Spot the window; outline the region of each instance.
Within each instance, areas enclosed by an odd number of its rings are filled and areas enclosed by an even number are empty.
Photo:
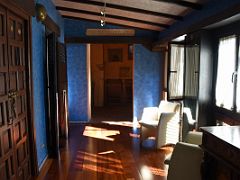
[[[237,60],[236,53],[237,49],[236,45],[237,41],[237,37],[235,36],[230,36],[222,38],[219,40],[218,55],[217,77],[216,82],[216,105],[223,108],[230,110],[236,110],[236,95],[239,100],[240,98],[238,93],[237,95],[236,89],[239,89],[239,82],[238,84],[236,78],[237,72]],[[238,111],[240,107],[238,103]]]
[[[198,94],[199,70],[199,46],[197,45],[190,45],[185,47],[186,54],[185,57],[185,81],[184,94],[186,98],[192,99],[196,99]]]
[[[199,46],[197,45],[189,45],[171,44],[170,47],[170,60],[168,76],[169,77],[168,82],[168,99],[171,100],[179,100],[184,98],[195,99],[197,98],[198,90],[199,68]]]
[[[169,71],[168,90],[168,99],[182,99],[183,97],[184,79],[184,45],[172,44],[170,46],[170,60]]]
[[[236,96],[236,107],[237,105],[236,109],[237,107],[237,112],[240,112],[240,77],[238,77],[237,84],[237,89],[236,93],[237,91]],[[238,69],[237,74],[240,75],[240,63],[238,63]],[[238,59],[240,59],[240,53],[238,53]],[[237,48],[240,49],[240,46]]]

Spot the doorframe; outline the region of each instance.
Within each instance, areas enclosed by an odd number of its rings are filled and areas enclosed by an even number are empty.
[[[87,64],[86,62],[87,74],[87,80],[89,85],[87,86],[89,87],[88,92],[88,113],[90,113],[89,118],[91,121],[92,113],[92,108],[91,103],[92,95],[91,80],[92,82],[91,72],[92,68],[91,70],[91,44],[103,44],[103,64],[104,62],[104,44],[132,44],[133,46],[133,51],[132,68],[132,104],[132,122],[136,121],[134,118],[134,74],[135,58],[134,56],[135,46],[133,45],[137,44],[133,42],[115,43],[110,43],[112,42],[104,43],[104,42],[102,43],[98,41],[94,42],[90,42],[86,43],[87,48],[86,53],[86,58]],[[104,73],[104,81],[103,79],[104,87],[104,93],[103,97],[104,101],[104,106],[105,104],[105,71]],[[82,44],[84,43],[79,43]],[[79,44],[78,42],[77,44]]]

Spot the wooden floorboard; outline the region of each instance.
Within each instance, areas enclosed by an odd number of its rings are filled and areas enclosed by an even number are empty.
[[[61,143],[60,155],[58,160],[53,159],[51,165],[44,169],[44,173],[41,173],[37,180],[76,180],[80,179],[87,180],[150,180],[154,179],[161,180],[166,180],[167,168],[164,164],[164,160],[167,154],[171,153],[173,147],[167,146],[157,150],[154,147],[154,141],[149,141],[145,142],[144,147],[140,147],[139,142],[139,129],[131,126],[131,123],[127,124],[124,122],[117,122],[117,125],[112,124],[110,125],[105,123],[93,121],[95,123],[75,124],[70,124],[69,136],[69,140],[62,140]]]
[[[56,179],[63,180],[67,179],[72,180],[79,179],[96,180],[100,179],[107,180],[136,180],[155,179],[164,180],[166,179],[167,169],[163,163],[165,156],[171,152],[172,148],[170,147],[164,147],[161,149],[155,151],[153,142],[147,142],[144,147],[139,147],[139,130],[131,127],[116,125],[111,125],[99,123],[94,123],[90,124],[70,124],[70,133],[69,140],[62,142],[62,144],[59,160],[52,160],[51,166],[49,168],[45,173],[40,174],[37,180],[48,180]],[[117,135],[107,136],[109,134],[115,134]]]

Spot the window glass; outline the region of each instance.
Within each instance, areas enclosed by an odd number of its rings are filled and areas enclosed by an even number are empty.
[[[235,71],[235,69],[236,63],[235,65],[236,57],[236,37],[234,36],[228,36],[230,37],[225,37],[220,39],[219,43],[218,54],[218,66],[217,73],[216,94],[216,105],[230,110],[233,108],[234,87],[233,80],[233,75]]]
[[[183,93],[184,69],[184,47],[183,45],[171,44],[170,64],[169,80],[168,89],[168,98],[171,99],[180,99],[183,97]]]
[[[237,80],[237,85],[236,100],[237,112],[240,112],[240,63],[238,63],[238,67]],[[240,60],[240,46],[239,49],[238,60]]]

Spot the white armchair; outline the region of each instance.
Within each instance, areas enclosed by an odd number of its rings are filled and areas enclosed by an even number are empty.
[[[179,140],[179,133],[180,127],[179,128],[180,115],[180,104],[178,103],[165,101],[161,101],[159,107],[152,107],[144,108],[141,120],[139,121],[140,127],[140,143],[142,144],[143,141],[149,137],[155,137],[156,141],[156,148],[160,148],[164,145],[169,143],[174,144],[178,142]]]
[[[169,167],[168,171],[167,180],[201,180],[201,165],[203,157],[203,151],[198,145],[187,143],[182,142],[178,142],[175,146],[174,150],[173,151],[171,159],[169,163]]]

